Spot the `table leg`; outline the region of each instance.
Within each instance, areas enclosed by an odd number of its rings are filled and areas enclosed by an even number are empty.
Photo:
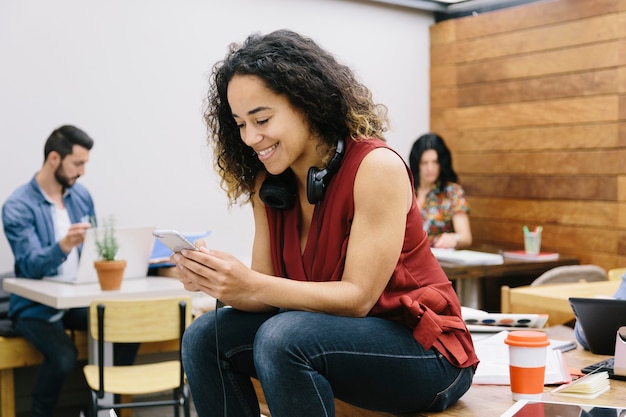
[[[483,305],[482,298],[482,280],[478,278],[462,279],[456,280],[456,291],[461,305],[467,307],[477,309],[481,309]]]

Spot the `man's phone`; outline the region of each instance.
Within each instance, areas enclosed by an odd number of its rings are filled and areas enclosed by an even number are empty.
[[[198,250],[198,248],[183,235],[179,232],[175,230],[155,230],[153,233],[154,236],[166,246],[174,252],[179,252],[184,249],[191,250]]]

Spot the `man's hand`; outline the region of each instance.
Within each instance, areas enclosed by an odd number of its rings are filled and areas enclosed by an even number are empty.
[[[60,245],[62,249],[66,254],[70,252],[72,248],[76,247],[83,243],[85,236],[86,232],[91,226],[91,224],[87,222],[77,223],[71,225],[66,236],[59,241]]]

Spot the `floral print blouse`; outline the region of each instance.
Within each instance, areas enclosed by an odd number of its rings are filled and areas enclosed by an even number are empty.
[[[423,222],[423,229],[428,235],[430,245],[432,246],[436,237],[444,233],[454,233],[452,218],[457,213],[465,213],[469,214],[470,208],[465,196],[465,192],[461,185],[454,183],[448,183],[443,192],[437,193],[437,186],[435,183],[427,195],[423,205],[419,208]]]

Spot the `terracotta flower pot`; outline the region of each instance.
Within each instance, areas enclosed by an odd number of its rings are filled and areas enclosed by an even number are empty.
[[[126,260],[116,260],[112,261],[94,261],[94,266],[98,274],[100,286],[102,290],[118,290],[120,289],[126,264]]]

